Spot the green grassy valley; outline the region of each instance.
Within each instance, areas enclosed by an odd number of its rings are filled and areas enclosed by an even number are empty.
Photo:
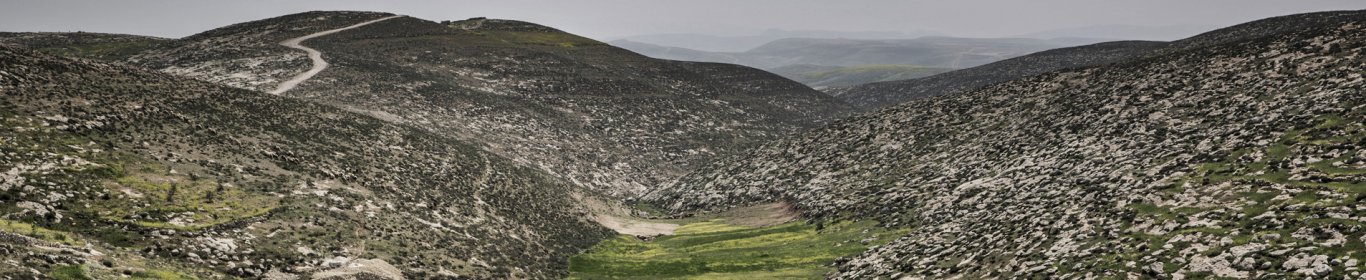
[[[585,253],[574,257],[570,261],[571,279],[794,279],[811,279],[822,278],[834,268],[829,265],[838,258],[859,253],[871,246],[883,244],[904,233],[876,226],[874,221],[845,222],[821,226],[796,221],[772,226],[755,228],[730,224],[723,218],[684,224],[675,231],[675,235],[662,236],[648,242],[627,234],[603,241]]]

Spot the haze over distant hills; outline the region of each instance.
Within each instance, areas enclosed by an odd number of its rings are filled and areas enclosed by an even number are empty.
[[[653,57],[674,60],[718,62],[740,64],[767,70],[818,89],[917,78],[952,70],[972,67],[1046,49],[1086,45],[1107,41],[1134,40],[1168,41],[1187,37],[1213,29],[1205,26],[1191,25],[1152,26],[1124,25],[1096,25],[1034,32],[1005,38],[959,38],[939,36],[934,32],[857,32],[768,30],[761,35],[731,37],[695,34],[655,34],[614,38],[610,44]],[[991,49],[991,44],[1027,44],[1031,40],[1042,40],[1043,47],[1020,46],[1012,50]],[[944,52],[963,52],[963,56],[951,53],[952,61],[936,60],[945,56]]]
[[[1044,50],[1098,42],[1101,39],[1075,38],[1036,39],[1028,38],[962,38],[929,36],[912,39],[843,39],[791,38],[779,39],[742,52],[709,52],[677,47],[670,47],[623,40],[609,42],[613,45],[656,58],[687,61],[703,61],[739,64],[767,70],[816,88],[856,85],[865,83],[922,77],[955,69],[967,68]]]
[[[773,41],[742,52],[709,52],[677,47],[654,45],[640,42],[619,40],[608,43],[653,57],[675,60],[733,63],[764,69],[792,65],[806,64],[832,66],[853,66],[879,64],[915,65],[927,67],[967,68],[1016,56],[1049,49],[1101,42],[1105,39],[1071,38],[1039,39],[1025,38],[964,38],[931,36],[912,39],[879,40],[859,39],[788,38]]]
[[[1049,30],[1022,34],[1016,37],[1037,38],[1061,38],[1070,37],[1093,38],[1103,38],[1113,40],[1132,40],[1169,41],[1184,38],[1215,29],[1213,26],[1197,25],[1144,26],[1126,25],[1097,25],[1091,26]]]
[[[904,31],[862,32],[810,30],[792,30],[770,29],[754,35],[723,36],[717,35],[688,33],[650,34],[605,38],[604,41],[630,41],[663,46],[684,48],[709,52],[743,52],[780,39],[797,38],[844,39],[910,39],[925,36],[937,36],[942,34],[931,31]]]

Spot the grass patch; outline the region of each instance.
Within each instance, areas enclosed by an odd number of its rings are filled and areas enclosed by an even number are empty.
[[[1130,208],[1140,215],[1153,217],[1159,220],[1171,220],[1177,217],[1168,209],[1151,204],[1141,203],[1128,205]]]
[[[1338,162],[1342,162],[1351,158],[1354,151],[1347,155],[1332,159],[1317,162],[1309,164],[1311,168],[1329,175],[1339,176],[1343,176],[1366,175],[1366,169],[1361,169],[1347,168],[1335,166],[1333,164]]]
[[[55,280],[82,280],[93,279],[86,274],[85,267],[80,265],[74,265],[72,266],[62,266],[54,268],[46,274],[47,276]]]
[[[116,198],[97,201],[91,205],[104,219],[135,224],[145,227],[187,230],[195,230],[264,214],[278,206],[279,199],[269,195],[253,192],[237,186],[222,185],[214,180],[185,175],[158,172],[166,168],[156,166],[141,166],[105,185]]]
[[[574,257],[570,261],[571,279],[724,279],[821,278],[833,269],[829,264],[837,258],[862,252],[872,245],[883,244],[905,232],[878,227],[873,221],[836,223],[817,230],[815,225],[793,222],[767,227],[751,228],[726,224],[719,219],[682,225],[672,236],[664,236],[648,243],[626,235],[603,241],[585,253]]]
[[[133,279],[145,279],[168,280],[189,280],[196,279],[195,277],[187,276],[177,272],[165,270],[150,270],[131,274]]]
[[[3,231],[31,237],[37,239],[55,243],[59,243],[74,246],[82,246],[86,243],[76,235],[71,233],[49,229],[23,222],[5,219],[0,219],[0,231]]]

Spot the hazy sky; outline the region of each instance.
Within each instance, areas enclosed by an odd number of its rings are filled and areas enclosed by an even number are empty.
[[[984,37],[1007,36],[1056,29],[1115,24],[1147,26],[1192,25],[1219,27],[1272,16],[1323,10],[1366,9],[1366,0],[953,0],[922,1],[866,0],[614,0],[590,1],[548,0],[404,1],[318,0],[296,1],[236,0],[209,1],[184,0],[0,0],[0,31],[82,31],[138,34],[168,37],[180,37],[228,24],[312,10],[365,10],[398,13],[431,20],[458,19],[482,16],[530,21],[597,38],[660,33],[699,33],[721,35],[743,35],[769,29],[854,31],[901,31],[928,30],[955,36]]]

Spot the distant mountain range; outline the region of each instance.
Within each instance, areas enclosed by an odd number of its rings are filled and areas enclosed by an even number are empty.
[[[1101,39],[1067,38],[1053,39],[923,37],[914,39],[882,40],[788,38],[773,41],[743,52],[708,52],[676,47],[663,46],[631,41],[613,41],[608,43],[652,57],[675,60],[732,63],[763,69],[802,64],[834,66],[887,65],[912,65],[941,68],[967,68],[1021,55],[1049,49],[1101,42]]]
[[[710,52],[740,52],[752,49],[776,40],[792,38],[863,39],[909,39],[926,36],[938,36],[943,34],[930,31],[921,31],[899,32],[892,31],[880,32],[854,32],[810,30],[790,30],[770,29],[755,35],[739,36],[723,36],[704,34],[681,33],[661,34],[650,34],[618,37],[606,38],[605,41],[631,41],[655,45],[677,47]]]
[[[955,69],[968,68],[1042,50],[1092,44],[1106,41],[1135,40],[1167,41],[1191,36],[1212,29],[1204,26],[1185,25],[1163,26],[1099,25],[1052,30],[1023,34],[1007,38],[959,38],[939,36],[932,32],[873,32],[787,31],[771,30],[760,35],[731,37],[691,34],[661,34],[620,37],[608,43],[652,57],[675,60],[716,62],[739,64],[767,70],[818,89],[922,77]]]
[[[608,43],[639,53],[656,58],[686,61],[703,61],[739,64],[767,70],[816,88],[853,85],[874,82],[921,77],[954,69],[967,68],[1044,50],[1098,42],[1098,39],[1076,38],[1038,39],[1020,38],[978,38],[923,37],[914,39],[879,40],[789,38],[776,40],[742,52],[709,52],[677,47],[662,46],[632,41],[619,40]]]
[[[1215,29],[1213,26],[1191,25],[1151,26],[1117,25],[1097,25],[1091,26],[1058,29],[1022,34],[1015,37],[1040,38],[1059,38],[1070,37],[1093,38],[1105,38],[1113,40],[1132,40],[1169,41],[1184,38]]]

